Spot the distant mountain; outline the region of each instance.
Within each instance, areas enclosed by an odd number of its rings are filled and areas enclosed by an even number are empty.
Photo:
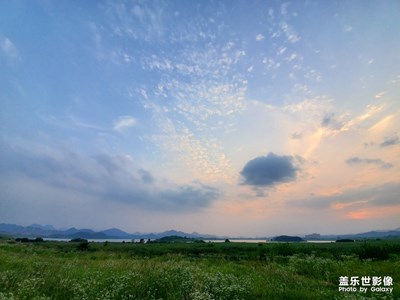
[[[398,229],[390,230],[378,230],[361,233],[354,234],[326,235],[321,235],[316,239],[325,240],[349,239],[359,240],[360,239],[368,239],[385,238],[400,237],[400,228],[396,228]],[[310,236],[315,235],[317,234],[313,234],[311,235],[306,235],[305,238],[307,240],[315,240],[314,238],[310,238]]]
[[[129,238],[130,234],[127,233],[117,228],[113,228],[109,229],[101,231],[102,234],[103,232],[106,236],[110,236],[118,238]]]
[[[78,238],[87,239],[104,239],[111,238],[105,234],[101,232],[91,232],[83,231],[79,231],[71,235],[68,235],[68,238],[74,239]]]
[[[71,239],[75,238],[96,239],[113,239],[117,238],[122,239],[159,239],[163,237],[170,236],[204,239],[220,239],[231,238],[224,236],[224,237],[206,234],[201,234],[196,232],[190,233],[174,230],[169,230],[158,233],[142,233],[138,232],[134,233],[128,233],[117,228],[112,228],[96,232],[90,229],[78,229],[74,227],[64,230],[56,229],[51,225],[47,225],[33,224],[26,227],[13,224],[6,224],[2,223],[0,226],[0,234],[3,234],[15,237],[25,237],[62,238]],[[392,230],[380,231],[371,231],[363,233],[338,235],[320,235],[320,239],[330,240],[341,239],[362,239],[377,238],[400,237],[400,228]]]
[[[5,233],[18,232],[24,230],[24,227],[22,226],[17,225],[13,224],[6,224],[2,223],[4,224],[0,224],[0,232]]]
[[[94,231],[90,229],[76,229],[75,227],[71,227],[73,228],[70,228],[64,231],[59,231],[57,232],[61,232],[59,233],[64,232],[65,235],[74,235],[79,232],[83,233],[88,234],[94,233]]]
[[[37,224],[33,224],[28,226],[30,228],[37,228],[45,230],[55,230],[55,228],[51,225],[45,225]]]
[[[400,230],[396,229],[398,230],[379,231],[372,231],[350,235],[342,235],[339,237],[344,238],[352,238],[356,239],[369,238],[374,238],[393,237],[400,237]]]
[[[112,228],[98,232],[96,232],[90,229],[78,229],[74,227],[63,230],[58,230],[50,225],[43,226],[39,224],[33,224],[26,227],[13,224],[4,224],[3,222],[0,226],[0,234],[4,234],[16,237],[33,237],[56,238],[64,238],[71,239],[75,238],[94,239],[148,239],[157,239],[168,236],[175,236],[191,238],[201,238],[214,239],[218,237],[214,235],[202,235],[198,233],[187,233],[180,231],[170,230],[159,233],[141,233],[137,232],[133,234],[128,233],[117,228]]]

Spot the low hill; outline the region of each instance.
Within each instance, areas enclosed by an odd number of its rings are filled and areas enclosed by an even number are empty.
[[[296,236],[290,236],[283,235],[272,238],[272,241],[281,242],[302,242],[305,240],[300,237]]]

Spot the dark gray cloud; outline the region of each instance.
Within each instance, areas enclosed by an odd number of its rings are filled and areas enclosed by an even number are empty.
[[[331,114],[326,114],[323,118],[321,122],[321,126],[323,127],[327,127],[333,124],[331,123],[334,123],[334,114],[330,113]]]
[[[294,132],[291,136],[292,139],[302,139],[303,135],[303,134],[298,132]]]
[[[210,206],[219,196],[219,191],[212,187],[196,182],[185,185],[178,185],[161,180],[163,185],[158,185],[153,175],[148,171],[137,167],[131,158],[121,155],[113,155],[103,154],[91,156],[87,156],[67,151],[61,152],[44,151],[36,152],[26,148],[11,148],[3,145],[0,149],[0,157],[8,159],[0,161],[0,180],[18,180],[19,184],[24,181],[19,178],[28,178],[42,186],[47,186],[61,190],[68,194],[80,193],[104,201],[118,202],[135,205],[139,207],[151,210],[182,211],[195,211]],[[43,192],[38,190],[38,194],[44,197]],[[31,194],[33,202],[37,195]]]
[[[400,139],[398,135],[392,135],[394,136],[386,137],[385,137],[383,142],[379,145],[382,147],[386,147],[395,145],[400,144]]]
[[[296,179],[298,169],[295,165],[295,158],[291,156],[279,156],[273,153],[270,153],[266,156],[258,157],[247,162],[240,174],[243,176],[244,180],[243,184],[249,185],[257,187],[261,187],[272,186],[281,183],[292,181]]]
[[[391,168],[393,165],[384,161],[380,159],[365,159],[357,157],[352,157],[346,160],[346,164],[353,165],[368,164],[372,164],[377,165],[384,169]]]
[[[387,183],[382,185],[372,186],[348,190],[341,193],[328,196],[312,196],[307,199],[293,201],[289,201],[290,204],[302,207],[308,207],[320,209],[325,209],[330,207],[336,203],[358,203],[361,201],[367,201],[367,205],[378,206],[385,206],[400,205],[400,183]]]
[[[340,130],[344,126],[343,122],[338,121],[337,119],[333,113],[326,113],[322,119],[321,124],[322,128],[323,127],[329,128],[333,130]]]
[[[363,144],[365,148],[367,148],[375,145],[375,143],[371,141],[372,142],[366,142]]]
[[[149,172],[143,169],[139,169],[138,172],[140,176],[143,183],[150,184],[154,183],[155,180],[152,174]]]

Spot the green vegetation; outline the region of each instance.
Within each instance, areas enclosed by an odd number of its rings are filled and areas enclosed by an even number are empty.
[[[86,241],[68,242],[12,242],[0,241],[0,299],[255,299],[400,299],[400,240],[368,241],[349,243],[312,244],[308,243],[197,243],[192,241],[178,242],[171,237],[171,243],[88,243],[82,246]],[[393,280],[393,292],[344,293],[338,291],[339,276],[391,276]]]
[[[304,239],[301,238],[297,236],[291,236],[281,235],[283,236],[278,236],[273,238],[272,241],[285,242],[304,242]]]
[[[340,239],[336,240],[336,242],[355,242],[355,240],[351,239]]]

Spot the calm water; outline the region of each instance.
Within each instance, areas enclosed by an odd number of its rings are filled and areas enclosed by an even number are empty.
[[[101,243],[103,243],[107,241],[112,243],[133,242],[137,243],[140,242],[140,239],[86,239],[90,242]],[[230,239],[229,238],[230,242],[245,243],[275,243],[264,239]],[[68,242],[72,239],[66,238],[44,238],[44,240],[49,241],[53,241]],[[336,241],[331,240],[310,240],[305,242],[310,243],[332,243]],[[203,240],[206,242],[217,243],[221,243],[225,242],[225,239],[216,239],[214,240],[207,239]],[[144,240],[147,241],[147,239]]]
[[[264,239],[229,239],[230,242],[247,243],[265,243],[268,242]],[[212,240],[206,239],[203,241],[207,242],[218,243],[225,242],[225,239],[218,239]]]
[[[85,239],[89,242],[102,243],[106,242],[106,241],[115,243],[130,242],[135,242],[135,243],[140,241],[140,239]],[[72,239],[70,238],[44,238],[45,241],[55,241],[64,242],[68,242]],[[147,241],[147,239],[144,240]]]
[[[136,243],[140,241],[140,239],[133,239],[135,240],[129,239],[88,239],[86,240],[90,242],[101,243],[107,242],[106,241],[115,243],[130,242],[134,242]],[[231,242],[235,242],[258,243],[264,243],[267,241],[263,239],[232,239]],[[44,238],[44,240],[49,241],[53,241],[68,242],[72,239],[68,238]],[[217,239],[215,240],[203,240],[206,242],[213,242],[218,243],[225,242],[225,239]],[[147,239],[144,240],[147,241]]]
[[[229,238],[230,242],[249,243],[280,243],[263,239],[230,239]],[[308,240],[307,243],[331,243],[336,242],[333,240]],[[203,240],[206,242],[214,242],[216,243],[225,242],[224,238],[220,240]]]
[[[309,240],[306,242],[311,243],[333,243],[336,241],[334,240]]]

